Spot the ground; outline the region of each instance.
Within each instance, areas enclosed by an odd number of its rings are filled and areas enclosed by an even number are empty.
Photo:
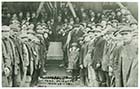
[[[59,65],[63,63],[62,60],[49,60],[48,62],[47,60],[46,67],[46,71],[47,71],[43,78],[39,78],[38,82],[37,87],[48,87],[52,86],[50,87],[56,86],[60,87],[63,86],[61,87],[68,86],[66,87],[73,86],[80,86],[79,78],[77,81],[73,82],[71,81],[71,77],[70,73],[68,73],[66,72],[66,68],[62,67],[59,67]]]

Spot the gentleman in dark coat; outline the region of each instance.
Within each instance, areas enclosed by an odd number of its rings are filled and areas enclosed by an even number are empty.
[[[95,49],[94,49],[92,54],[93,66],[94,67],[97,65],[95,64],[101,63],[103,56],[103,51],[106,40],[101,36],[100,36],[96,38],[94,43],[96,43],[94,45]]]
[[[35,26],[37,22],[37,20],[36,15],[34,11],[31,16],[30,22],[34,24]]]
[[[102,70],[101,65],[102,67],[101,63],[103,59],[104,46],[105,46],[106,41],[103,37],[101,33],[101,30],[97,29],[95,30],[97,30],[95,34],[94,32],[95,37],[94,35],[94,40],[92,44],[93,48],[91,52],[92,52],[91,55],[91,61],[92,59],[91,64],[94,71],[94,75],[90,75],[93,76],[95,75],[95,77],[97,80],[92,79],[94,80],[90,80],[94,82],[92,86],[108,86],[106,84],[107,78],[106,73]]]
[[[20,12],[18,16],[18,20],[21,24],[23,19],[24,19],[23,14],[23,13],[24,12]]]
[[[87,50],[89,39],[87,36],[84,36],[83,44],[82,45],[80,51],[80,56],[79,65],[81,69],[80,70],[80,84],[84,86],[85,85],[87,85],[87,80],[88,72],[87,74],[88,71],[86,70],[88,69],[83,66],[84,62],[84,57],[86,56],[88,49]]]
[[[2,19],[2,25],[6,25],[9,26],[11,19],[11,14],[9,13],[5,14],[3,14]]]

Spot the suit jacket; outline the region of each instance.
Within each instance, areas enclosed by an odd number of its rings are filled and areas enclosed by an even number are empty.
[[[13,54],[12,53],[12,49],[9,41],[8,38],[4,38],[2,42],[2,49],[3,59],[4,65],[10,69],[12,69],[11,65],[12,65]]]
[[[71,33],[71,39],[70,43],[77,42],[78,42],[79,38],[83,36],[84,32],[83,34],[82,30],[77,30],[79,31],[73,30]]]
[[[9,67],[7,68],[11,69],[11,64],[10,66],[11,62],[10,57],[8,54],[6,49],[7,49],[5,44],[4,43],[3,41],[2,44],[2,69],[6,68],[4,67]]]
[[[80,57],[79,64],[82,64],[83,66],[83,62],[85,55],[86,57],[87,52],[87,48],[88,44],[86,43],[85,43],[81,46],[80,53]]]
[[[103,37],[97,37],[99,38],[95,39],[94,44],[94,49],[91,56],[92,58],[93,63],[92,61],[93,65],[94,67],[97,63],[101,63],[103,58],[104,47],[106,42],[105,39],[101,38]]]
[[[15,68],[15,73],[16,75],[19,70],[19,67],[21,71],[19,72],[23,72],[24,68],[23,70],[24,66],[23,54],[22,49],[22,43],[20,39],[16,37],[11,36],[9,37],[14,44],[14,48],[15,46],[14,51],[14,56],[13,65],[15,66],[14,70]]]

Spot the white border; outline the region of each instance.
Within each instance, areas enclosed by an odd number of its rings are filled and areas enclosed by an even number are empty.
[[[70,2],[68,1],[75,2],[138,2],[138,14],[139,18],[138,16],[138,22],[140,17],[140,11],[139,13],[140,8],[139,4],[140,6],[140,0],[1,0],[1,2],[19,2],[19,1],[22,2],[22,1],[27,2],[33,2],[48,1],[57,1]],[[96,88],[107,88],[103,87],[41,87],[42,88],[47,88],[52,89],[59,88],[63,89],[68,88],[70,89],[75,88],[79,89],[80,88],[84,89],[91,88],[98,89]],[[139,80],[138,84],[139,86],[139,87],[133,88],[135,87],[131,88],[129,86],[129,89],[135,89],[140,88],[140,81],[140,76],[139,76],[138,80]],[[2,85],[1,84],[2,84],[2,80],[1,76],[2,72],[1,71],[1,67],[0,69],[0,86],[2,89]],[[1,50],[1,45],[0,48],[0,66],[1,64],[1,60],[2,56],[1,53],[2,55]],[[139,73],[138,71],[139,74],[140,75],[140,65],[140,61],[138,60],[139,66],[138,67]],[[137,51],[139,51],[138,54],[138,58],[139,60],[140,59],[140,55],[139,57],[140,53],[140,49]],[[110,87],[107,87],[108,88],[106,89],[110,89],[117,88],[119,87],[112,87],[114,88]],[[1,15],[0,17],[0,26],[1,24],[0,29],[2,25],[1,23],[2,19],[1,21]],[[0,4],[0,16],[1,14],[1,3]],[[140,46],[140,39],[138,39],[138,43]],[[34,87],[33,88],[36,89],[37,88],[37,89],[40,88],[40,87]],[[28,89],[32,88],[32,87],[31,87],[27,88],[26,87],[24,88]],[[1,38],[1,30],[0,32],[0,40]],[[0,46],[1,44],[1,39],[0,41]],[[140,27],[140,24],[137,25]],[[140,33],[139,31],[139,35],[140,37]],[[5,89],[9,89],[11,88],[7,88]],[[125,88],[127,87],[122,87]],[[21,86],[20,88],[22,88]]]
[[[40,1],[38,2],[43,1],[59,1],[57,2],[61,1],[68,2],[68,1],[75,2],[138,2],[140,0],[0,0],[2,1],[6,2],[4,1],[10,2],[14,2],[12,1],[16,2],[14,1],[20,2],[24,1],[29,2],[33,1],[34,2]]]

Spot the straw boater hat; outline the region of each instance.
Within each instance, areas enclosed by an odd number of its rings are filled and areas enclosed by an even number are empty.
[[[23,43],[24,42],[28,40],[28,38],[27,33],[23,32],[25,33],[20,34],[19,37]]]
[[[10,33],[9,30],[10,32],[10,27],[8,26],[2,26],[2,37],[9,37]]]
[[[17,20],[15,19],[11,21],[13,22],[11,23],[19,24],[21,23]]]
[[[8,27],[10,27],[10,29],[16,32],[20,31],[20,29],[19,25],[15,24],[12,24]]]
[[[32,30],[28,30],[27,33],[28,34],[34,34],[36,33]]]
[[[44,30],[40,29],[42,30],[38,29],[40,30],[37,30],[37,34],[43,34],[44,32]]]
[[[87,31],[93,30],[92,29],[92,27],[89,27],[89,26],[84,29]]]
[[[76,43],[72,43],[71,46],[74,47],[72,46],[77,46],[79,45],[75,42]]]
[[[10,31],[10,27],[5,25],[3,26],[2,27],[2,32],[9,32]]]
[[[127,26],[124,26],[122,27],[118,30],[113,33],[114,37],[115,36],[119,34],[128,33],[133,31]]]
[[[100,23],[97,23],[96,25],[96,29],[98,26],[103,27]]]
[[[102,30],[101,29],[97,29],[97,28],[91,31],[95,32],[93,33],[98,32],[102,32]]]
[[[103,33],[106,34],[110,34],[115,32],[116,31],[118,30],[114,28],[110,28],[112,29],[109,29]]]
[[[38,21],[37,25],[41,25],[40,21],[39,23]]]
[[[81,37],[77,40],[80,41],[84,40],[83,39],[83,37]]]
[[[40,40],[37,36],[30,34],[28,35],[27,35],[29,39],[32,39],[32,41],[36,42],[34,43],[39,43],[40,41]]]
[[[83,25],[81,26],[86,27],[87,24],[85,23],[80,23],[80,25]]]
[[[138,23],[136,22],[132,22],[131,21],[130,26],[133,25],[138,25]]]
[[[30,29],[31,27],[33,29],[35,27],[34,24],[30,24],[28,28]]]
[[[132,32],[132,28],[131,30],[128,26],[123,26],[125,27],[121,28],[119,34],[127,33]]]
[[[43,26],[44,26],[48,25],[45,23],[40,24]]]
[[[110,22],[114,23],[118,23],[118,20],[115,19]]]

